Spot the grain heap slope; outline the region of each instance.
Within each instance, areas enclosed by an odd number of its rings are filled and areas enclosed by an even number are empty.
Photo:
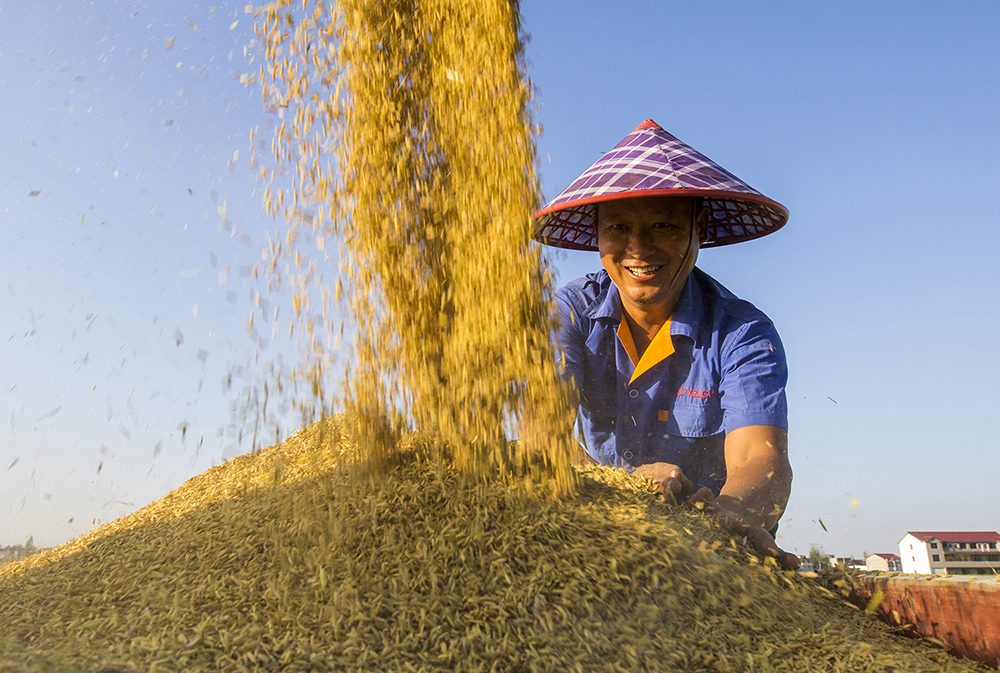
[[[646,483],[614,470],[583,468],[578,495],[559,500],[529,492],[523,480],[473,480],[440,459],[431,437],[408,436],[395,452],[397,459],[382,480],[351,480],[358,450],[339,418],[312,427],[284,443],[206,472],[150,506],[50,552],[0,569],[0,671],[335,671],[357,666],[365,670],[544,671],[749,671],[969,671],[982,669],[895,634],[886,625],[851,608],[815,584],[760,563],[701,514],[659,503]]]

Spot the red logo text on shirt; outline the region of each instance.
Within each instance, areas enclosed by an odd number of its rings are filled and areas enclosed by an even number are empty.
[[[703,399],[712,397],[716,395],[718,391],[712,390],[702,390],[688,389],[681,386],[677,393],[677,397],[686,397]]]

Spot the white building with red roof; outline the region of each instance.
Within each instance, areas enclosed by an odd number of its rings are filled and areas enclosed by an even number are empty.
[[[875,553],[866,557],[865,562],[865,569],[869,571],[898,572],[902,572],[901,556],[891,553]]]
[[[1000,533],[993,531],[953,532],[918,532],[910,531],[898,541],[903,572],[921,574],[988,575],[1000,574]]]

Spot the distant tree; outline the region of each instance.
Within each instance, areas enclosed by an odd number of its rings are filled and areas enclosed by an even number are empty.
[[[815,571],[819,571],[829,567],[829,560],[828,556],[821,546],[815,544],[810,546],[808,557],[812,563]]]
[[[23,559],[45,550],[34,545],[33,536],[29,536],[24,545],[18,544],[0,548],[5,551],[4,558],[0,557],[0,562],[11,562]]]

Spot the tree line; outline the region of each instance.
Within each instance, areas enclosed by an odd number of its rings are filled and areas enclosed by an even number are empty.
[[[34,545],[33,536],[30,536],[25,543],[7,546],[0,546],[0,563],[6,563],[20,560],[44,551],[44,548]]]

